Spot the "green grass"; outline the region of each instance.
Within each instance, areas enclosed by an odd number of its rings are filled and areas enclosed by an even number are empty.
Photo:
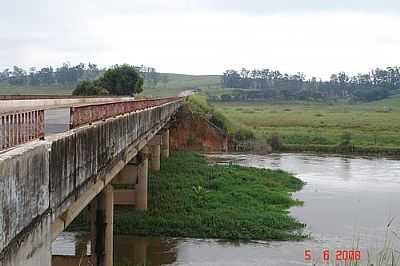
[[[1,84],[0,82],[0,95],[71,95],[72,93],[73,88],[68,87],[56,86],[40,87],[22,86],[16,86],[5,84]]]
[[[251,168],[229,165],[211,165],[200,155],[193,153],[177,153],[163,162],[160,172],[150,174],[149,181],[149,210],[145,212],[136,211],[130,208],[117,209],[115,221],[115,232],[121,234],[128,234],[206,238],[279,240],[300,239],[305,237],[301,232],[304,225],[288,215],[288,207],[302,203],[291,198],[291,192],[298,190],[304,185],[302,181],[283,171]]]
[[[149,87],[151,86],[146,86],[144,90],[143,95],[156,97],[175,96],[181,92],[186,90],[195,89],[201,89],[206,90],[221,87],[221,76],[217,75],[190,75],[180,74],[162,73],[160,77],[167,76],[169,81],[166,83],[159,82],[155,88]]]
[[[388,150],[400,148],[400,140],[398,132],[400,131],[400,98],[396,97],[381,101],[363,104],[337,104],[333,105],[316,103],[281,103],[253,102],[212,102],[214,108],[225,115],[228,119],[253,130],[258,139],[265,139],[275,132],[279,134],[284,145],[298,149],[305,149],[309,148],[314,150],[334,148],[343,141],[342,136],[346,133],[351,133],[351,142],[356,148],[370,150]]]

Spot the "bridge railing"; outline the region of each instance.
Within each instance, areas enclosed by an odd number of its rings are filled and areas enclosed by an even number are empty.
[[[170,97],[170,98],[139,100],[119,102],[100,104],[87,105],[72,107],[70,109],[70,129],[72,129],[83,125],[92,123],[98,121],[124,114],[157,106],[173,101],[178,100],[180,97]]]
[[[32,111],[27,111],[10,113],[0,114],[0,150],[4,150],[15,146],[21,144],[40,138],[44,137],[44,110],[34,110]]]
[[[25,111],[0,114],[0,151],[37,139],[45,137],[45,119],[44,110],[34,110],[32,111]],[[87,124],[124,114],[149,108],[161,105],[181,99],[178,97],[171,97],[169,98],[140,100],[86,105],[71,107],[70,110],[70,129],[72,129]]]

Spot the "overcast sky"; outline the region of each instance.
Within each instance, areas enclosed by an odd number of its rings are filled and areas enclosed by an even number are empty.
[[[390,65],[400,65],[400,0],[233,0],[229,1],[207,0],[103,0],[91,1],[65,0],[5,1],[0,2],[0,69],[17,65],[27,68],[32,66],[59,65],[67,60],[72,64],[92,62],[105,66],[119,63],[142,64],[156,67],[159,71],[194,74],[221,74],[226,68],[272,68],[292,73],[301,71],[307,74],[325,78],[331,73],[342,71],[353,73],[369,71],[372,67],[382,67]]]

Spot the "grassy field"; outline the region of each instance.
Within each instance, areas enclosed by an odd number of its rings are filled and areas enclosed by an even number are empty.
[[[152,88],[148,86],[144,89],[143,95],[148,96],[158,97],[165,96],[176,96],[181,92],[186,90],[201,89],[207,89],[216,88],[221,86],[221,76],[215,75],[192,75],[176,74],[164,73],[160,75],[162,80],[164,76],[168,76],[168,82],[166,83],[159,82],[155,88]]]
[[[151,173],[149,180],[149,209],[146,213],[129,209],[117,209],[115,221],[115,232],[121,234],[160,235],[188,237],[236,239],[275,239],[279,240],[294,239],[300,239],[304,237],[300,232],[304,225],[288,215],[287,209],[291,206],[302,203],[291,198],[290,193],[299,189],[303,186],[303,182],[283,171],[250,168],[235,166],[209,165],[205,158],[195,153],[175,153],[172,157],[162,162],[161,171],[156,173]]]
[[[336,105],[313,103],[278,103],[256,102],[212,102],[214,108],[225,115],[228,119],[253,130],[258,139],[268,139],[274,132],[279,135],[284,145],[302,148],[311,147],[334,147],[343,142],[345,134],[350,135],[351,142],[354,146],[369,149],[395,149],[400,148],[400,97],[397,97],[375,102],[362,104],[334,104]]]
[[[71,95],[72,93],[73,88],[69,88],[53,86],[45,87],[24,87],[8,85],[4,84],[0,84],[0,95]]]

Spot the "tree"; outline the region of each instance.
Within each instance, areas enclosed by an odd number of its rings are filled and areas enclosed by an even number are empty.
[[[36,86],[40,85],[40,80],[38,74],[37,76],[37,71],[35,67],[31,67],[29,70],[29,85],[32,86]]]
[[[53,84],[55,83],[54,72],[52,67],[51,66],[49,67],[45,67],[41,69],[38,73],[41,85],[48,85]]]
[[[25,70],[14,65],[12,75],[9,80],[9,83],[13,85],[26,85],[27,83],[27,74]]]
[[[143,83],[144,83],[143,79],[134,66],[128,65],[127,63],[123,65],[116,65],[105,72],[103,77],[99,79],[100,85],[105,89],[112,95],[133,95],[139,93],[143,91]]]
[[[161,79],[161,81],[163,84],[164,88],[166,88],[166,86],[169,81],[169,77],[165,74],[164,74]]]
[[[107,90],[101,87],[98,81],[81,81],[77,86],[75,90],[74,90],[72,94],[78,96],[86,96],[101,95],[105,95],[109,94]]]

